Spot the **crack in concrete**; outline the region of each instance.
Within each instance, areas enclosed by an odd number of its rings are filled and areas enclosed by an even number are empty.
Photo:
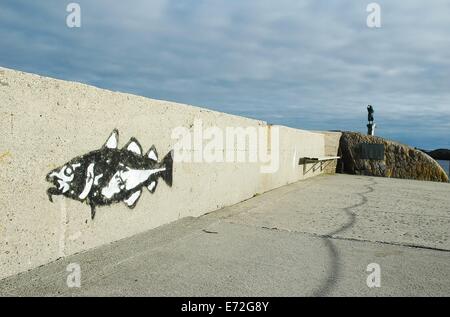
[[[332,236],[336,234],[340,233],[352,227],[356,221],[356,214],[350,210],[362,206],[368,203],[368,198],[364,195],[374,192],[374,188],[372,186],[377,184],[373,179],[369,179],[373,182],[369,185],[365,185],[365,186],[369,190],[361,193],[355,193],[358,195],[362,198],[362,202],[343,208],[345,212],[350,218],[350,219],[346,224],[341,227],[330,233],[325,235],[326,236]]]
[[[331,291],[336,287],[338,278],[341,272],[340,261],[340,256],[338,251],[332,240],[334,235],[338,233],[342,232],[352,227],[356,221],[356,214],[350,210],[367,204],[368,199],[365,195],[370,193],[374,191],[374,188],[372,186],[377,184],[373,178],[369,179],[372,183],[364,186],[369,189],[361,193],[356,194],[363,198],[361,202],[345,208],[343,209],[350,218],[350,219],[346,224],[328,234],[329,238],[324,239],[326,247],[328,250],[330,257],[330,270],[322,286],[319,286],[317,290],[312,293],[312,296],[317,296],[322,297],[330,295]]]
[[[352,210],[352,209],[363,206],[368,203],[368,199],[366,195],[375,191],[374,187],[372,187],[378,183],[373,178],[369,178],[370,183],[366,185],[367,191],[356,194],[362,198],[361,202],[355,204],[344,208],[343,209],[350,219],[339,228],[325,235],[318,235],[310,234],[310,235],[324,239],[325,246],[328,251],[330,259],[330,263],[329,265],[330,269],[324,282],[323,285],[318,287],[317,290],[312,293],[312,296],[319,296],[321,297],[329,295],[336,286],[339,275],[341,270],[340,265],[340,256],[336,246],[334,245],[333,240],[336,239],[346,240],[335,236],[336,234],[341,233],[350,228],[356,223],[356,215]],[[281,230],[277,228],[262,227],[264,229]],[[355,239],[353,241],[368,242],[377,243],[373,241],[364,241]],[[291,231],[285,230],[289,232],[297,232],[295,231]]]
[[[390,242],[389,241],[373,240],[362,239],[342,237],[336,236],[325,235],[308,232],[292,230],[278,228],[276,227],[267,227],[263,226],[259,228],[267,230],[281,231],[285,232],[298,234],[302,234],[317,238],[337,240],[358,242],[367,243],[382,244],[396,246],[400,246],[414,248],[431,250],[435,251],[450,252],[450,249],[445,249],[414,244]],[[230,223],[233,224],[239,224],[237,223]]]

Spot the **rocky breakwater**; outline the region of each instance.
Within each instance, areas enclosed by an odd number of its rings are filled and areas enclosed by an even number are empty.
[[[341,158],[338,170],[345,173],[375,176],[399,178],[443,182],[448,182],[449,180],[447,175],[443,169],[433,158],[419,150],[410,147],[393,141],[386,140],[380,137],[369,136],[354,132],[343,132],[339,144],[339,151]]]

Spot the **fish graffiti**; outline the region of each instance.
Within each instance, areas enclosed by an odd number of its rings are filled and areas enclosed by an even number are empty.
[[[170,151],[159,163],[157,149],[153,146],[144,155],[141,146],[134,137],[121,149],[118,148],[119,131],[115,128],[102,148],[74,158],[62,166],[50,171],[45,179],[54,185],[46,190],[49,200],[53,203],[53,196],[60,195],[88,204],[91,208],[91,218],[94,219],[97,206],[109,205],[114,203],[123,202],[131,209],[135,207],[142,193],[143,186],[154,194],[160,178],[171,188],[172,184],[173,151]]]

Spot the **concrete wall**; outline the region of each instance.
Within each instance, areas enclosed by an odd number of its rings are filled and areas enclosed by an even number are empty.
[[[338,152],[339,148],[339,144],[342,134],[341,132],[327,131],[314,131],[314,132],[323,134],[324,136],[325,150],[325,156],[335,156],[340,154]],[[337,163],[338,160],[331,160],[333,161],[328,161],[324,166],[324,173],[331,174],[332,174],[336,173]]]
[[[316,175],[321,171],[311,172],[303,176],[303,168],[296,163],[301,156],[323,156],[325,146],[324,135],[280,126],[280,169],[274,174],[264,174],[260,172],[261,163],[202,163],[174,162],[173,187],[160,182],[154,194],[144,191],[136,207],[131,210],[122,203],[97,208],[96,218],[91,221],[89,205],[61,196],[54,197],[54,203],[49,202],[46,191],[50,185],[44,178],[50,170],[62,165],[73,158],[101,147],[114,128],[120,131],[119,148],[126,144],[131,137],[136,137],[145,151],[154,143],[161,157],[173,148],[175,141],[170,137],[173,129],[180,126],[191,128],[195,120],[201,119],[204,126],[233,127],[262,127],[269,130],[276,128],[263,122],[171,102],[154,100],[142,97],[100,89],[82,84],[46,78],[31,74],[0,68],[0,170],[0,278],[30,269],[62,257],[127,237],[188,216],[199,216],[225,206],[237,203],[255,195],[304,178]],[[235,151],[239,149],[228,149],[224,151]]]

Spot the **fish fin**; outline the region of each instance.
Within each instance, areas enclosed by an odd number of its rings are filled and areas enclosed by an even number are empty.
[[[158,183],[157,180],[155,180],[151,182],[147,187],[148,190],[153,194],[155,191]]]
[[[117,149],[118,145],[118,143],[119,133],[117,129],[114,129],[109,137],[103,147],[109,148],[112,149]]]
[[[141,193],[141,190],[139,190],[134,192],[129,196],[129,197],[124,200],[125,204],[131,209],[134,208],[137,202],[140,197]]]
[[[51,196],[56,195],[60,195],[60,192],[55,188],[49,188],[47,191],[47,193],[49,201],[53,203],[53,197]]]
[[[138,141],[137,141],[133,136],[125,146],[124,148],[127,150],[137,154],[142,155],[142,148]]]
[[[154,145],[152,145],[152,146],[148,151],[146,155],[147,157],[153,161],[157,162],[158,160],[158,154]]]
[[[162,174],[162,177],[166,184],[170,187],[172,186],[172,182],[173,174],[172,172],[173,168],[173,150],[172,150],[165,156],[162,162],[163,166],[165,169]]]

